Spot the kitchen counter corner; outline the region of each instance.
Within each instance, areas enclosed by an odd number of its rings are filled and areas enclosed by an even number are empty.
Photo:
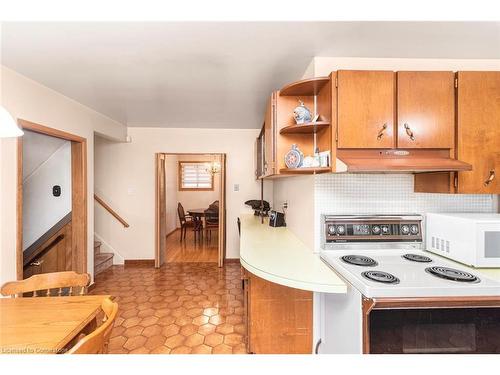
[[[347,287],[340,277],[333,271],[315,254],[307,247],[286,227],[270,227],[266,219],[263,225],[259,217],[249,214],[240,215],[241,225],[240,252],[240,261],[243,267],[251,273],[268,281],[289,287],[316,292],[333,293],[347,293]]]

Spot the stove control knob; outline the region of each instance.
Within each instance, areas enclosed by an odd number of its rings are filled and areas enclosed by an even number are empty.
[[[387,225],[382,225],[381,228],[382,233],[385,234],[389,234],[389,226]]]
[[[402,225],[401,228],[401,233],[405,235],[411,234],[410,233],[410,229],[409,225]]]
[[[413,224],[412,226],[411,224],[410,230],[411,234],[416,235],[419,233],[419,228],[417,224]]]
[[[336,233],[335,226],[333,225],[329,225],[328,228],[328,234],[333,235]]]
[[[345,227],[343,225],[339,225],[336,227],[336,231],[338,235],[342,235],[345,234]]]
[[[381,230],[381,227],[378,225],[373,225],[372,228],[372,233],[376,235],[380,234]]]

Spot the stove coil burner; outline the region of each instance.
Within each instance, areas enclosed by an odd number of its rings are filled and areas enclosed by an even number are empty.
[[[369,266],[377,266],[378,264],[375,260],[371,258],[366,256],[356,255],[346,255],[341,257],[342,261],[346,262],[346,263],[355,265],[368,267]]]
[[[475,283],[480,282],[480,279],[476,276],[467,272],[451,268],[439,266],[429,267],[425,269],[425,271],[437,277],[449,280],[461,282]]]
[[[364,271],[366,272],[362,272],[362,276],[370,280],[377,282],[389,284],[398,284],[400,281],[397,277],[389,273],[381,271]]]
[[[432,259],[426,256],[416,254],[412,254],[411,253],[401,256],[404,258],[410,261],[424,263],[428,263],[432,262]]]

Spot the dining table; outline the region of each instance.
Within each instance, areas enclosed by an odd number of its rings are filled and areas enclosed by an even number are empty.
[[[97,325],[97,317],[101,310],[103,300],[111,297],[108,295],[87,295],[83,296],[41,297],[0,298],[0,354],[55,354],[64,352],[70,344],[75,344],[80,333],[90,333]]]
[[[194,239],[196,242],[196,233],[199,233],[201,238],[203,234],[203,222],[207,208],[195,208],[193,209],[188,209],[187,211],[189,216],[191,216],[194,224],[194,228],[193,229],[195,233]]]

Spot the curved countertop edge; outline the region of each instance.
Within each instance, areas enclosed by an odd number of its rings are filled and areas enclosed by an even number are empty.
[[[292,288],[321,293],[347,293],[348,287],[344,281],[337,274],[321,261],[320,257],[311,250],[286,227],[278,228],[270,227],[267,223],[262,225],[258,217],[248,214],[240,215],[241,224],[240,247],[240,263],[247,271],[265,280],[281,285]],[[269,257],[269,252],[274,253]],[[296,258],[300,259],[299,264]]]
[[[299,280],[291,279],[277,275],[258,269],[247,263],[244,259],[240,257],[240,262],[243,267],[248,271],[257,276],[268,281],[281,285],[293,288],[315,292],[326,293],[347,293],[347,285],[333,285],[327,284],[311,283],[304,281]]]

